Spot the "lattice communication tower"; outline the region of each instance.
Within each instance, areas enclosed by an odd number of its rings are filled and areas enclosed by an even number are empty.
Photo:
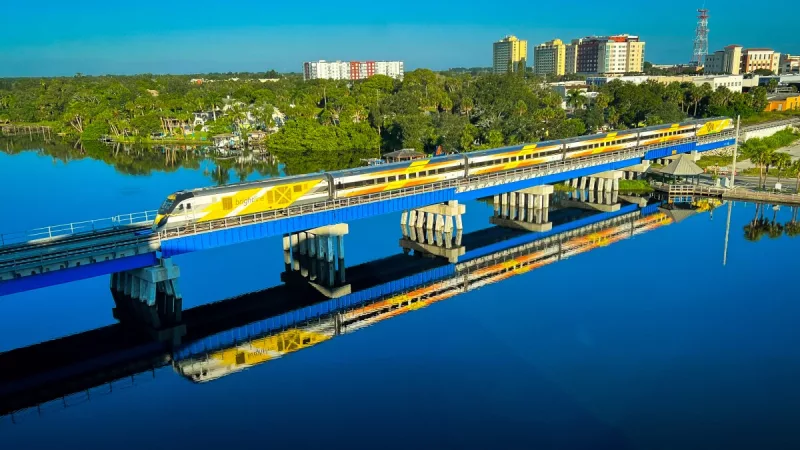
[[[698,9],[697,23],[696,32],[694,40],[694,48],[691,63],[699,66],[703,66],[708,52],[708,37],[709,29],[708,27],[709,9]]]

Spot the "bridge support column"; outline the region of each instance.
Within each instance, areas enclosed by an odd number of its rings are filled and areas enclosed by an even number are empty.
[[[143,328],[152,338],[178,346],[185,332],[185,327],[182,323],[182,297],[178,281],[180,273],[179,268],[168,258],[163,260],[156,266],[111,274],[110,288],[115,304],[113,311],[114,317],[124,324]]]
[[[507,210],[504,204],[495,204],[494,211],[499,211],[490,219],[491,223],[499,226],[530,231],[548,231],[552,228],[552,224],[549,220],[549,197],[555,191],[552,185],[542,185],[509,193],[510,198],[516,197],[520,199],[519,208],[510,206]],[[578,179],[573,179],[572,183],[577,186]]]
[[[297,242],[297,246],[292,246],[290,253],[291,263],[281,277],[282,281],[289,283],[303,283],[311,286],[329,298],[335,298],[351,293],[351,286],[346,283],[345,274],[344,249],[344,235],[349,234],[349,226],[344,223],[316,228],[290,235],[290,242]]]
[[[463,225],[461,216],[466,212],[465,205],[460,204],[456,201],[450,201],[444,204],[431,205],[416,210],[417,218],[416,222],[401,216],[401,227],[403,231],[403,236],[400,240],[400,245],[407,254],[413,250],[415,255],[436,256],[444,257],[452,262],[456,262],[459,256],[463,255],[465,251],[461,243]]]
[[[625,175],[622,171],[608,171],[595,174],[588,178],[588,194],[585,199],[583,195],[573,197],[569,199],[562,201],[562,206],[586,209],[590,209],[611,212],[619,210],[621,205],[617,203],[619,187],[619,179]],[[581,195],[585,192],[581,190]]]

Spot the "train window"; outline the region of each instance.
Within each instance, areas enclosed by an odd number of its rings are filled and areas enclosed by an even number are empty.
[[[417,177],[417,173],[415,171],[414,173],[410,173],[409,176],[410,179],[413,179]]]
[[[509,162],[509,158],[504,158],[502,161],[502,163],[507,163]]]
[[[445,172],[447,170],[444,168],[439,168],[437,171],[438,174],[441,174]]]
[[[382,178],[378,178],[377,180],[377,184],[382,184],[386,183],[386,178],[384,177]]]
[[[186,208],[188,209],[186,210],[191,210],[191,203],[187,203]]]
[[[184,205],[182,204],[180,204],[177,209],[179,211],[183,211],[184,209]]]
[[[398,180],[402,180],[401,181],[406,179],[407,175],[405,174],[402,174],[398,175]]]

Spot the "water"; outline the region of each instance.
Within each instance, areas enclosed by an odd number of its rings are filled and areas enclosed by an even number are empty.
[[[3,448],[211,448],[220,446],[242,448],[400,448],[775,449],[799,448],[800,379],[800,311],[794,278],[800,241],[786,236],[748,241],[744,228],[757,213],[755,205],[739,203],[732,207],[726,266],[722,264],[728,206],[691,217],[396,317],[208,383],[192,384],[168,366],[117,384],[112,394],[70,398],[67,409],[50,403],[39,415],[35,410],[0,419]],[[91,157],[65,163],[40,152],[20,152],[14,155],[0,154],[0,180],[19,206],[4,214],[0,231],[17,231],[32,227],[152,209],[172,190],[218,183],[210,177],[219,162],[200,157],[197,165],[133,176]],[[0,352],[113,324],[107,276],[0,298]],[[280,239],[267,239],[178,257],[185,309],[279,285],[283,264]],[[346,242],[348,267],[399,253],[399,216],[388,215],[351,223]],[[477,201],[467,204],[466,233],[488,227],[491,207]],[[788,223],[792,210],[764,208],[765,223]]]

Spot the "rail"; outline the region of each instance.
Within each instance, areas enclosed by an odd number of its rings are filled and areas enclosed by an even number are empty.
[[[561,161],[480,176],[474,176],[391,191],[292,207],[284,209],[202,223],[164,229],[159,232],[159,238],[167,239],[185,235],[211,231],[219,229],[264,222],[294,216],[422,193],[451,188],[463,188],[467,190],[476,183],[509,180],[522,177],[531,178],[539,174],[561,172],[571,169],[635,158],[641,158],[650,150],[695,142],[717,141],[728,137],[733,133],[720,133],[699,139],[695,137],[633,148],[605,154],[591,156],[575,160]],[[55,239],[63,238],[83,233],[89,238],[95,235],[87,233],[109,230],[119,230],[130,225],[151,223],[157,213],[152,210],[139,213],[125,214],[108,218],[39,228],[25,232],[0,234],[0,253],[4,247],[10,252],[13,245],[27,245],[51,242]]]
[[[67,237],[77,234],[119,229],[131,225],[151,223],[155,219],[156,210],[135,213],[123,214],[107,218],[42,227],[22,232],[0,234],[0,248],[21,244],[31,244],[48,242],[54,239]]]
[[[270,211],[200,223],[196,223],[159,230],[159,237],[163,240],[228,228],[265,222],[280,219],[396,198],[448,189],[469,188],[478,184],[506,182],[524,177],[530,178],[551,173],[556,173],[578,168],[641,157],[648,151],[661,146],[676,146],[676,142],[654,146],[639,147],[603,155],[597,155],[574,160],[554,162],[489,174],[448,180],[401,189],[370,194],[356,197],[342,198]]]
[[[758,124],[751,125],[746,127],[742,127],[741,132],[748,132],[785,125],[800,124],[800,118],[794,118],[792,119],[787,119],[778,121],[766,122]]]

